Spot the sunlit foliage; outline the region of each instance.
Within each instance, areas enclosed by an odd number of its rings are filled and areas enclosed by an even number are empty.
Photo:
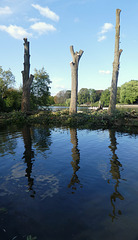
[[[120,95],[120,102],[126,104],[132,104],[138,102],[138,80],[132,80],[128,82],[127,82],[121,86]]]
[[[48,74],[44,68],[43,66],[43,68],[39,70],[35,69],[34,78],[31,88],[31,103],[32,107],[37,106],[44,106],[48,105],[48,101],[50,94],[50,85],[51,81]]]

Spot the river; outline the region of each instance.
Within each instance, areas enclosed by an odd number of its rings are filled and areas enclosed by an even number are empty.
[[[25,126],[22,128],[9,127],[0,131],[0,239],[5,240],[26,240],[28,236],[37,237],[37,240],[99,240],[103,239],[110,240],[133,240],[138,239],[138,227],[137,229],[138,216],[138,135],[118,132],[112,129],[108,130],[84,130],[56,128],[52,129],[40,126],[33,127]]]
[[[134,110],[137,112],[138,112],[138,105],[118,105],[117,108],[119,111],[129,111],[127,112]],[[41,107],[41,109],[45,109],[49,110],[48,109],[54,112],[57,111],[59,111],[69,109],[69,107],[63,106],[51,106],[47,107]],[[91,112],[92,108],[89,106],[78,106],[77,109],[78,113],[79,111],[81,112],[88,113],[86,112]],[[107,109],[106,107],[105,109]],[[95,108],[96,110],[96,107]]]

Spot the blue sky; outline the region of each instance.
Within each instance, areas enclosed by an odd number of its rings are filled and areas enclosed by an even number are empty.
[[[30,60],[31,66],[30,73],[34,74],[34,68],[40,69],[44,67],[48,73],[52,82],[51,87],[51,94],[53,95],[62,90],[71,89],[71,74],[70,63],[72,59],[70,51],[70,45],[73,45],[75,51],[83,50],[84,52],[79,64],[79,89],[84,88],[105,89],[111,86],[112,72],[112,65],[114,57],[115,27],[116,18],[115,13],[117,8],[121,9],[120,47],[123,51],[120,60],[120,68],[118,86],[133,79],[138,80],[138,0],[47,0],[0,0],[0,53],[1,59],[0,64],[5,71],[10,68],[15,76],[17,89],[22,84],[23,56],[24,52],[23,45],[23,38],[27,37],[30,44]]]

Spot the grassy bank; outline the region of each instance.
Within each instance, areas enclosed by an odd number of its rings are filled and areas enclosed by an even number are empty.
[[[62,111],[54,112],[47,111],[31,112],[30,114],[26,114],[19,112],[5,113],[1,113],[0,116],[0,125],[1,129],[4,125],[11,125],[15,124],[20,126],[26,124],[32,125],[37,124],[45,125],[51,127],[68,127],[87,128],[91,128],[96,129],[101,128],[105,129],[108,128],[125,129],[129,131],[130,131],[135,128],[136,131],[138,131],[138,114],[136,111],[126,112],[125,111],[121,112],[117,110],[116,111],[113,115],[109,115],[106,110],[97,111],[93,111],[90,113],[79,113],[71,115],[68,114],[70,113],[66,110]]]

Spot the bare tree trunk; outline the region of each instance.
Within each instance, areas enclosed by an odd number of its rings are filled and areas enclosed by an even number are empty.
[[[72,86],[71,84],[71,95],[70,110],[69,109],[70,114],[77,113],[77,101],[78,85],[78,67],[79,61],[83,53],[83,52],[81,49],[80,51],[75,53],[73,47],[74,46],[70,46],[70,50],[73,60],[74,61],[70,62],[71,70]]]
[[[29,45],[29,41],[28,43],[27,38],[24,38],[24,70],[22,71],[23,85],[23,93],[22,98],[21,111],[24,112],[30,111],[30,89],[34,76],[32,75],[29,76],[30,70],[30,62]]]
[[[111,87],[110,98],[110,102],[109,106],[108,113],[111,113],[110,114],[114,112],[116,107],[116,102],[117,90],[117,86],[119,71],[119,64],[120,56],[123,50],[121,49],[119,50],[120,33],[120,14],[121,10],[120,9],[116,9],[116,28],[115,43],[115,47],[114,58],[113,67],[112,80]]]
[[[112,155],[110,162],[111,166],[111,168],[110,172],[112,176],[112,179],[114,179],[114,183],[115,183],[114,187],[114,191],[111,195],[110,198],[111,204],[113,209],[111,214],[108,215],[112,218],[112,223],[114,220],[117,216],[116,211],[116,207],[115,205],[116,199],[124,200],[124,198],[122,194],[118,190],[121,177],[120,171],[121,171],[122,164],[118,161],[118,157],[116,153],[115,152],[117,149],[117,143],[118,145],[115,135],[115,130],[113,129],[109,129],[110,146],[109,147],[111,151]],[[121,210],[118,210],[118,214],[121,214]],[[110,183],[109,179],[108,182],[109,183]]]
[[[24,126],[22,131],[24,142],[24,146],[25,150],[23,156],[24,161],[27,165],[26,172],[25,176],[28,178],[28,189],[30,192],[31,193],[30,196],[34,198],[35,196],[35,192],[33,188],[34,182],[34,178],[31,176],[32,172],[33,163],[34,157],[34,151],[32,149],[31,131],[30,127],[26,126]]]
[[[79,167],[80,157],[80,153],[78,147],[77,129],[70,129],[71,143],[73,144],[72,153],[72,159],[71,164],[73,168],[73,174],[70,182],[68,186],[69,189],[70,187],[74,190],[76,189],[75,184],[79,184],[80,182],[80,181],[77,175],[77,171],[81,168]]]

